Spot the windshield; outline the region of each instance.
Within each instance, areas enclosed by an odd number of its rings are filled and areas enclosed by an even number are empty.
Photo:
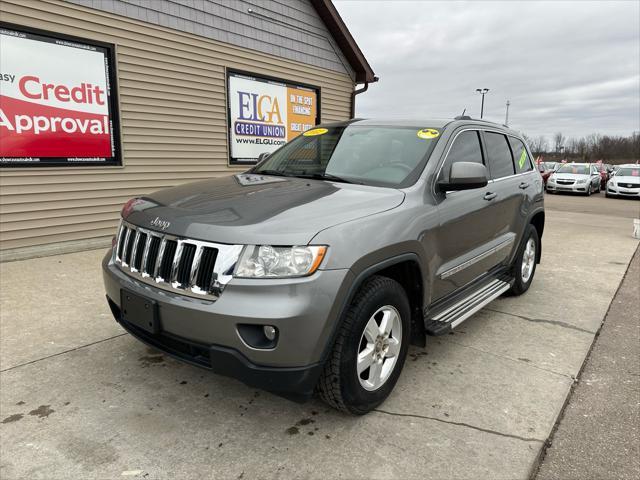
[[[349,125],[339,127],[315,128],[306,132],[273,153],[263,162],[252,169],[250,173],[314,178],[378,186],[403,187],[414,183],[426,163],[428,157],[440,134],[439,130],[430,128]]]
[[[627,176],[640,177],[640,167],[622,167],[622,168],[617,169],[616,176]]]
[[[555,163],[551,162],[542,162],[538,165],[540,165],[540,171],[544,171],[553,170],[555,166]]]
[[[572,174],[589,175],[590,173],[590,165],[585,165],[565,164],[558,169],[556,173],[565,173]]]

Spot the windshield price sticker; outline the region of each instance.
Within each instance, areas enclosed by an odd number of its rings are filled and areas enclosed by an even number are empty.
[[[422,129],[417,132],[417,136],[422,139],[430,139],[435,138],[439,136],[439,131],[435,129],[425,128],[426,129]]]
[[[307,130],[307,131],[303,133],[303,136],[314,136],[326,134],[329,131],[325,128],[314,128],[316,129]]]
[[[520,169],[522,169],[524,166],[526,161],[527,155],[526,151],[524,150],[523,150],[518,162],[519,164]]]

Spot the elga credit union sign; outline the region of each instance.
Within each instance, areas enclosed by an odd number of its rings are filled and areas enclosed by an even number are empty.
[[[228,95],[230,158],[230,164],[255,163],[260,153],[270,153],[318,123],[318,105],[319,97],[317,88],[294,84],[285,81],[232,72],[228,72]]]
[[[120,165],[120,160],[117,127],[117,116],[112,66],[113,50],[108,46],[31,30],[0,28],[0,166],[6,167],[80,165]]]

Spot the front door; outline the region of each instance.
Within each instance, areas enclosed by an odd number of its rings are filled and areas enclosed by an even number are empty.
[[[487,268],[485,255],[494,236],[496,226],[489,211],[491,209],[493,200],[488,189],[483,188],[451,192],[439,192],[438,212],[440,223],[436,233],[432,238],[436,243],[425,248],[435,249],[435,258],[432,301],[437,300],[467,284],[482,274]],[[480,140],[480,133],[475,130],[465,130],[455,136],[440,173],[439,180],[447,181],[452,164],[459,161],[485,163]]]

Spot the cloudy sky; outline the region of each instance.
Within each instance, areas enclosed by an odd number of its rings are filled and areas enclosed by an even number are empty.
[[[485,98],[485,119],[504,122],[506,100],[511,101],[509,125],[531,136],[552,134],[559,130],[567,136],[581,136],[596,132],[604,134],[627,135],[640,129],[640,2],[636,0],[621,1],[565,2],[483,1],[463,2],[417,1],[380,1],[334,0],[335,5],[381,81],[357,98],[357,116],[405,118],[452,117],[467,109],[467,114],[480,117],[480,96],[474,89],[486,87],[491,90]]]

